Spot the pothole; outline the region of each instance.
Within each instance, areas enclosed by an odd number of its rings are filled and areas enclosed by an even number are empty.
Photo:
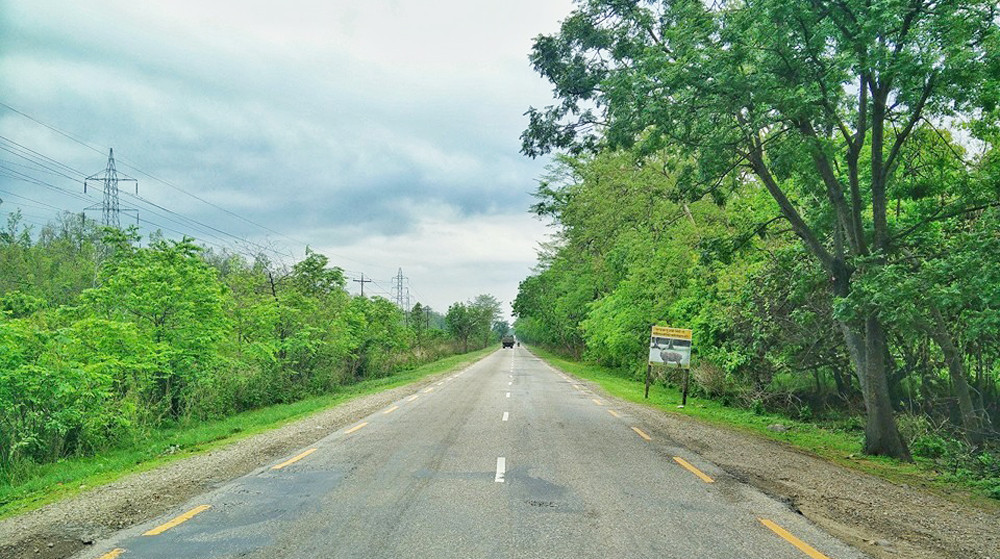
[[[527,500],[526,502],[529,506],[543,508],[556,508],[557,504],[552,501]]]

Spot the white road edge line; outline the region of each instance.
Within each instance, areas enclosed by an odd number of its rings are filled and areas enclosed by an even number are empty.
[[[502,421],[506,422],[507,421],[508,421],[509,416],[509,412],[505,412],[507,411],[503,412]]]
[[[504,483],[505,465],[505,457],[498,457],[497,460],[495,482],[498,483]]]

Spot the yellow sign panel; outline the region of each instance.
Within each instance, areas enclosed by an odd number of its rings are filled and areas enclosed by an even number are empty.
[[[652,336],[691,340],[692,338],[692,330],[688,329],[675,328],[662,326],[652,326]]]

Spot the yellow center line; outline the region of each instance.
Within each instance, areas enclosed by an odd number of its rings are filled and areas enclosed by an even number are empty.
[[[601,406],[605,405],[599,400],[595,398],[591,400],[597,405]]]
[[[632,430],[636,433],[642,438],[647,441],[651,441],[651,437],[647,434],[637,427],[631,427]]]
[[[399,409],[399,406],[397,405],[394,406],[384,411],[383,414],[389,414]]]
[[[620,415],[613,410],[609,410],[611,409],[607,410],[613,417],[620,418]]]
[[[99,559],[115,559],[125,552],[125,550],[121,548],[117,548],[101,556]]]
[[[304,458],[309,455],[318,450],[317,448],[311,448],[296,456],[286,461],[272,467],[271,470],[278,470],[290,465]]]
[[[407,399],[407,402],[411,402],[417,399],[420,396],[415,394],[416,395],[413,395]]]
[[[683,467],[707,483],[713,483],[715,480],[702,472],[697,468],[682,458],[678,457],[674,457],[674,460]]]
[[[433,391],[434,389],[434,387],[429,387],[426,389],[422,391],[425,393],[429,393]]]
[[[345,434],[350,434],[368,425],[368,422],[364,422],[358,425],[357,425],[346,431],[345,430]]]
[[[158,535],[187,521],[199,514],[211,508],[211,505],[202,505],[185,513],[162,525],[146,532],[142,535],[147,536],[151,536]]]
[[[767,519],[759,518],[758,520],[765,526],[797,548],[808,556],[813,559],[830,559],[826,556],[793,535],[775,523]]]

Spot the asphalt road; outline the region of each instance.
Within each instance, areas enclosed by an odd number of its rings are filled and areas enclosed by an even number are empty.
[[[867,557],[821,531],[782,504],[733,479],[697,455],[647,430],[611,401],[603,400],[521,348],[497,351],[476,364],[302,450],[195,499],[166,516],[121,532],[77,556],[86,559],[259,558],[586,558],[845,559]]]

